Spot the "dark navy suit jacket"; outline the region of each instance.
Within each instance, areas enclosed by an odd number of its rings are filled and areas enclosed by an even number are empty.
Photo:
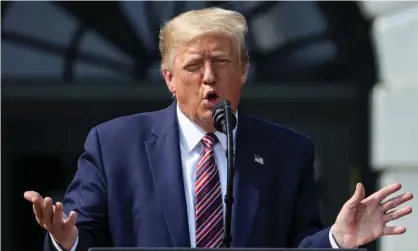
[[[85,142],[85,151],[79,159],[77,172],[65,195],[64,208],[67,215],[72,209],[78,213],[76,225],[79,230],[79,241],[76,251],[86,251],[91,247],[107,246],[126,247],[190,247],[185,195],[182,172],[176,107],[175,103],[163,110],[118,118],[99,125],[91,130]],[[314,185],[313,163],[314,159],[314,150],[312,141],[299,133],[276,124],[246,115],[240,112],[236,141],[233,218],[232,223],[232,247],[286,247],[331,248],[329,237],[329,228],[323,229],[320,219],[319,204]],[[45,251],[56,250],[47,234],[44,247]],[[264,164],[254,161],[254,154],[263,158]]]

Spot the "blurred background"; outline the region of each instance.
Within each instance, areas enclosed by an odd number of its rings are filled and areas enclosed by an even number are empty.
[[[159,109],[173,102],[159,72],[158,31],[164,21],[184,11],[215,5],[240,11],[246,16],[249,26],[247,41],[251,62],[249,81],[244,89],[241,109],[258,116],[292,127],[312,137],[316,145],[316,162],[317,180],[321,193],[322,216],[325,224],[332,224],[343,203],[351,196],[356,182],[364,182],[368,195],[387,183],[402,182],[404,189],[418,193],[418,2],[366,2],[362,1],[334,2],[317,1],[311,2],[218,2],[214,1],[134,2],[11,2],[1,1],[1,88],[2,110],[1,193],[2,251],[41,251],[45,232],[35,222],[30,204],[23,199],[23,191],[34,190],[60,201],[77,168],[76,162],[83,149],[83,144],[89,130],[96,125],[114,117]],[[407,226],[408,232],[402,236],[384,238],[367,246],[372,251],[417,250],[418,216],[416,212],[405,220],[397,221]],[[418,201],[409,203],[418,209]]]

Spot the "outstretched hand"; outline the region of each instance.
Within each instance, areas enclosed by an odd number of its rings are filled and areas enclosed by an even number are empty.
[[[408,192],[387,200],[388,197],[401,189],[401,184],[393,184],[385,187],[370,196],[366,198],[364,188],[362,184],[357,184],[354,195],[345,203],[340,212],[332,229],[332,234],[338,245],[342,248],[354,248],[368,243],[380,237],[387,235],[397,235],[405,233],[406,228],[402,226],[392,227],[385,224],[405,216],[412,212],[412,208],[408,206],[400,209],[395,208],[414,198],[413,194]]]
[[[49,197],[44,198],[38,193],[34,191],[28,191],[24,193],[24,198],[33,204],[33,211],[35,218],[39,225],[49,232],[57,243],[61,245],[65,249],[70,249],[74,244],[77,238],[78,234],[78,230],[75,226],[76,218],[77,214],[73,211],[67,216],[63,211],[63,203],[57,202],[54,206],[52,199]]]

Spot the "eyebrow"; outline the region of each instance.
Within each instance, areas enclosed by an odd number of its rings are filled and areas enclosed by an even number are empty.
[[[211,57],[222,57],[229,56],[229,54],[227,52],[223,51],[217,51],[213,53],[212,52]]]
[[[229,57],[229,54],[227,52],[223,51],[216,51],[212,53],[211,54],[211,58]],[[184,62],[186,63],[190,63],[192,61],[198,60],[202,59],[202,56],[198,54],[193,54],[187,57],[186,57]]]

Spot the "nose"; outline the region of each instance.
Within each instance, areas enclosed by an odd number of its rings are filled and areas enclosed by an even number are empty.
[[[206,84],[211,85],[215,83],[216,81],[216,76],[213,68],[211,62],[207,62],[209,61],[205,62],[204,66],[203,79],[203,83]]]

